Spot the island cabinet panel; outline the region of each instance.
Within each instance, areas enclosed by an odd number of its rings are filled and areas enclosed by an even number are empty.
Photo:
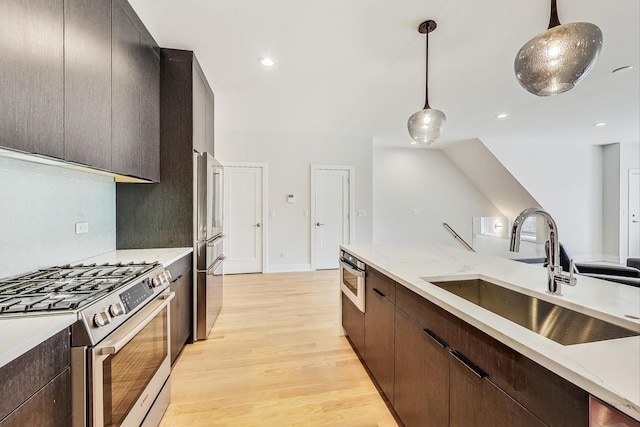
[[[63,0],[1,0],[0,5],[0,48],[2,52],[0,63],[0,145],[6,147],[30,153],[35,153],[62,159],[64,153],[63,128],[64,106],[64,79],[63,34],[64,29]]]
[[[430,325],[429,329],[446,342],[449,348],[463,355],[465,359],[485,374],[484,380],[493,384],[546,424],[564,426],[585,426],[588,422],[588,394],[583,390],[483,332],[404,287],[398,285],[396,295],[396,303],[398,308],[422,325]],[[476,398],[470,393],[465,397],[472,400]]]
[[[64,7],[65,32],[64,37],[65,91],[64,116],[65,144],[65,159],[104,170],[111,170],[111,2],[102,0],[65,0]]]
[[[389,401],[393,404],[394,394],[394,330],[395,308],[393,302],[395,298],[395,282],[373,269],[367,267],[367,272],[365,288],[365,339],[364,360],[371,373]]]
[[[417,323],[400,310],[396,310],[395,325],[395,374],[394,407],[398,415],[406,427],[439,426],[448,426],[449,414],[449,353],[444,342],[439,342],[437,337],[425,327]]]
[[[69,331],[65,329],[7,364],[0,368],[0,382],[2,386],[0,393],[0,426],[61,426],[69,424],[71,407],[70,395],[69,391],[71,386],[69,373],[70,359],[70,340]],[[38,422],[26,422],[33,419]]]
[[[364,327],[364,314],[343,294],[341,294],[342,298],[342,325],[353,346],[360,356],[364,357],[364,346],[365,342]]]
[[[514,426],[521,427],[542,427],[546,425],[525,408],[485,378],[480,376],[457,359],[451,355],[450,359],[449,410],[450,416],[448,426],[455,427],[467,427],[471,426],[478,427]],[[445,423],[433,425],[448,425]]]

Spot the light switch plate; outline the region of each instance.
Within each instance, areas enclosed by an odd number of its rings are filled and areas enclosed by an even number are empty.
[[[76,234],[84,234],[89,232],[89,225],[87,222],[83,222],[81,223],[76,223],[75,226],[75,230]]]

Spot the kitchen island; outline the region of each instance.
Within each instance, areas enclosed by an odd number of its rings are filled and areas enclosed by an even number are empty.
[[[431,282],[465,279],[485,279],[521,293],[598,318],[640,333],[640,288],[579,276],[576,287],[563,287],[563,296],[546,294],[547,273],[544,268],[434,244],[417,245],[344,245],[343,249],[352,254],[402,287],[414,293],[555,374],[633,418],[640,421],[640,336],[570,345],[562,345],[457,296],[433,284]]]

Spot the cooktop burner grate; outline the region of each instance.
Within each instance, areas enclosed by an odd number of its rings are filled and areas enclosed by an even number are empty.
[[[144,263],[112,264],[68,265],[43,269],[0,281],[0,314],[17,313],[49,312],[75,310],[87,305],[99,299],[121,287],[156,267],[157,263]]]

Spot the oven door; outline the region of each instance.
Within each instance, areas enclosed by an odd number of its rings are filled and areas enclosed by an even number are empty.
[[[140,426],[170,375],[169,326],[169,303],[176,294],[167,292],[160,295],[132,317],[93,349],[89,349],[91,372],[90,386],[92,391],[92,426]]]
[[[341,290],[354,304],[363,314],[365,311],[365,271],[355,268],[343,260],[340,260],[340,286]]]

